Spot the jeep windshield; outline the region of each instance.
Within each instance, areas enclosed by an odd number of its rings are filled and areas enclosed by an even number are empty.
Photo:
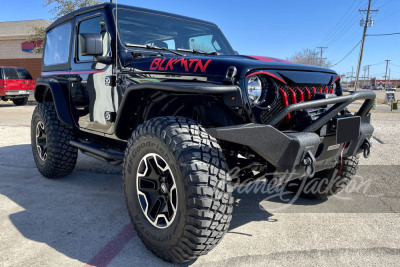
[[[180,18],[157,14],[131,10],[118,7],[117,22],[120,40],[125,47],[132,49],[132,44],[136,45],[136,48],[141,48],[138,46],[150,46],[172,50],[182,51],[190,53],[202,53],[227,55],[234,54],[232,48],[218,27],[214,25]]]

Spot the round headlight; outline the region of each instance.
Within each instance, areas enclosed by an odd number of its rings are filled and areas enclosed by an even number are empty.
[[[248,81],[247,87],[248,95],[250,100],[253,104],[257,104],[260,100],[262,93],[262,83],[259,77],[255,76],[252,76]]]

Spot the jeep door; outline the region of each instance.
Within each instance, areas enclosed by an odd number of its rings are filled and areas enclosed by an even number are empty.
[[[79,115],[76,123],[82,130],[102,135],[107,134],[114,134],[113,122],[109,118],[115,113],[114,100],[115,87],[109,82],[113,73],[113,66],[97,62],[93,56],[86,56],[81,54],[81,45],[79,41],[79,34],[86,33],[92,33],[101,34],[103,42],[103,56],[111,56],[111,40],[103,13],[98,12],[83,15],[76,18],[76,24],[74,38],[75,47],[74,58],[71,62],[71,75],[70,82],[71,100]]]

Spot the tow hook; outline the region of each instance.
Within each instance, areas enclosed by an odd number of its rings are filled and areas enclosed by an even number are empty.
[[[370,151],[371,145],[370,141],[366,140],[365,140],[363,144],[361,145],[361,149],[363,149],[363,154],[364,158],[369,158],[370,154]]]
[[[305,167],[305,171],[308,177],[311,178],[315,175],[315,163],[316,161],[314,155],[309,151],[307,151],[305,156],[302,162]]]

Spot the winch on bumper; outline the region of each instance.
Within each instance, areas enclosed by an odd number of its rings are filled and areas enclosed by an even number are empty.
[[[370,142],[374,129],[370,122],[369,112],[376,97],[375,93],[371,91],[366,92],[357,92],[350,95],[294,104],[285,108],[265,124],[258,124],[252,123],[225,127],[211,128],[207,130],[209,134],[218,139],[247,146],[275,167],[277,172],[285,172],[296,173],[297,177],[306,176],[312,177],[316,171],[335,167],[338,158],[341,154],[346,157],[362,153],[368,158],[369,154]],[[328,105],[328,110],[302,131],[279,131],[276,127],[289,113]],[[355,100],[365,100],[358,112],[353,115],[349,114],[337,115]]]

